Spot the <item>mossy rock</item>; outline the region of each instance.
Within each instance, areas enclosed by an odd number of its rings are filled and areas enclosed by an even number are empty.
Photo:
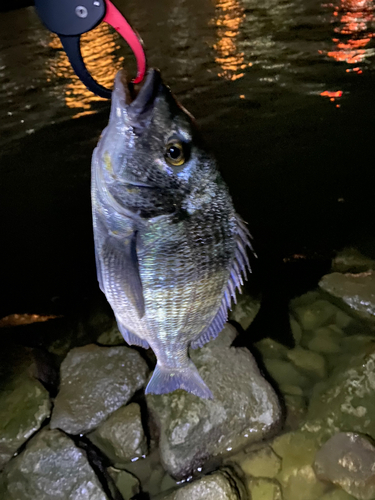
[[[375,438],[375,346],[371,345],[368,350],[353,355],[337,366],[330,377],[325,381],[317,384],[314,388],[308,410],[307,419],[304,425],[304,429],[320,434],[325,440],[336,432],[349,430],[366,434]]]

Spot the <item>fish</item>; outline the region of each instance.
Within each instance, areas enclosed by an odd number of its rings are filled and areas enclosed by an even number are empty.
[[[228,189],[220,174],[213,156],[205,145],[198,127],[192,115],[179,104],[157,69],[151,67],[142,86],[138,89],[126,80],[126,76],[122,70],[116,75],[108,125],[103,131],[92,157],[92,184],[91,191],[95,253],[98,283],[113,310],[120,331],[127,344],[152,349],[158,359],[153,374],[145,390],[146,394],[163,394],[182,389],[201,398],[209,399],[214,398],[188,354],[189,347],[197,349],[218,336],[228,318],[228,309],[236,299],[236,288],[240,291],[250,266],[247,251],[252,249],[250,234],[245,223],[235,211]]]

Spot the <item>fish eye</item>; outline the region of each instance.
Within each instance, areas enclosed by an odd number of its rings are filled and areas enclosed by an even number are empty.
[[[172,141],[174,142],[171,142],[166,145],[165,156],[166,161],[173,166],[180,166],[184,164],[185,163],[185,159],[184,148],[181,142],[176,141]]]

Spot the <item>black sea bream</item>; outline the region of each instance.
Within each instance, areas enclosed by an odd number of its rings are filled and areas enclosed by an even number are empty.
[[[156,367],[145,393],[162,394],[181,388],[203,398],[212,398],[211,392],[202,379],[188,355],[188,347],[199,348],[219,334],[227,319],[227,311],[248,265],[246,246],[250,247],[249,234],[244,223],[235,212],[228,190],[219,173],[214,159],[204,146],[192,116],[178,104],[156,69],[148,72],[145,83],[137,94],[131,84],[127,85],[121,72],[116,77],[109,123],[102,135],[93,155],[92,168],[92,204],[97,272],[100,285],[114,311],[120,331],[127,343],[153,349],[157,359]]]

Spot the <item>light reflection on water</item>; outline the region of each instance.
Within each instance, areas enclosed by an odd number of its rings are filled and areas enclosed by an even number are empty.
[[[374,51],[374,0],[335,0],[327,5],[327,0],[188,0],[166,0],[158,5],[152,0],[118,0],[119,7],[144,38],[149,64],[161,68],[165,80],[182,100],[187,97],[193,99],[209,89],[213,99],[220,98],[220,112],[230,110],[233,96],[256,100],[266,94],[286,91],[307,98],[321,94],[326,99],[339,99],[338,92],[347,98],[352,91],[350,84],[352,75],[372,70]],[[88,91],[74,74],[58,39],[42,26],[32,7],[0,15],[0,143],[31,133],[49,124],[107,109],[108,103]],[[111,88],[116,71],[124,65],[131,74],[134,69],[134,59],[122,39],[104,23],[98,28],[82,37],[82,51],[89,70],[100,83]]]
[[[367,47],[375,33],[371,30],[371,25],[374,19],[374,4],[373,0],[341,0],[335,4],[330,4],[329,7],[333,8],[333,22],[339,21],[339,25],[335,27],[334,31],[338,35],[331,39],[335,45],[334,49],[327,52],[328,56],[339,62],[344,62],[351,65],[357,65],[362,62],[367,57],[374,54],[374,49]],[[359,67],[347,70],[361,74],[362,70]]]
[[[84,34],[81,38],[81,52],[87,68],[90,73],[99,83],[108,88],[112,88],[115,75],[122,66],[124,60],[124,56],[116,56],[116,52],[120,47],[118,43],[119,35],[115,32],[111,30],[107,24],[101,23],[96,29]],[[87,89],[74,73],[69,62],[68,58],[62,48],[59,38],[55,35],[51,34],[50,48],[55,50],[60,49],[57,57],[52,57],[46,61],[46,76],[48,83],[55,78],[63,79],[64,83],[63,88],[65,102],[68,107],[77,111],[73,118],[91,114],[95,112],[92,108],[93,102],[103,100]]]
[[[332,18],[331,22],[337,24],[334,29],[335,36],[332,39],[335,45],[333,50],[326,51],[326,55],[336,61],[350,66],[346,68],[346,73],[354,73],[360,76],[363,72],[363,62],[370,56],[374,55],[374,49],[368,46],[375,33],[371,29],[371,25],[374,19],[374,0],[340,0],[334,4],[323,5],[323,7],[333,8]],[[321,96],[328,97],[333,102],[344,94],[342,90],[327,90],[320,93]],[[320,49],[319,54],[325,54]],[[337,103],[335,107],[341,107]]]
[[[217,14],[214,23],[217,28],[217,33],[218,41],[213,46],[216,52],[215,62],[220,66],[222,71],[218,72],[218,76],[230,80],[235,80],[245,76],[243,71],[247,66],[245,59],[245,53],[238,48],[238,37],[241,25],[245,20],[246,16],[241,2],[237,0],[217,0],[216,10]]]

